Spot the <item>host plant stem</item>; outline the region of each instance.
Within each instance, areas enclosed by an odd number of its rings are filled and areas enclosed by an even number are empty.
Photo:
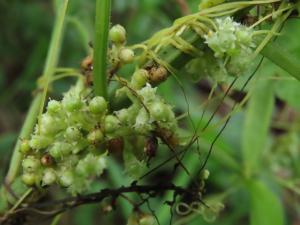
[[[96,3],[95,31],[94,47],[93,66],[93,75],[94,93],[98,96],[103,96],[106,100],[108,95],[107,92],[107,60],[108,38],[110,18],[111,0],[97,0]]]

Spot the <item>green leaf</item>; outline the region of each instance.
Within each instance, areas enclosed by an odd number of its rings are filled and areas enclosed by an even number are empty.
[[[247,107],[242,137],[242,150],[244,162],[245,172],[246,176],[248,177],[252,175],[259,169],[261,157],[266,145],[267,138],[268,134],[268,130],[270,125],[274,103],[273,83],[270,81],[262,81],[258,82],[255,88]]]
[[[280,80],[276,85],[276,94],[280,99],[285,101],[291,106],[297,108],[295,109],[300,109],[300,101],[299,103],[300,95],[300,82],[297,80]]]
[[[283,47],[273,42],[274,43],[270,43],[262,50],[262,54],[274,63],[290,74],[290,75],[299,80],[300,80],[300,70],[299,59],[289,52]]]
[[[250,219],[251,225],[284,225],[284,214],[283,207],[280,201],[276,195],[263,183],[259,181],[252,181],[249,186],[249,189],[251,200]]]

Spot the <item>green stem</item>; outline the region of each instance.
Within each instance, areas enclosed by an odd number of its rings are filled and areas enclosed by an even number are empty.
[[[22,159],[22,155],[19,150],[20,145],[22,139],[29,139],[32,132],[36,122],[36,120],[40,112],[46,97],[47,87],[47,82],[43,93],[39,92],[35,97],[31,105],[17,141],[15,146],[7,175],[5,179],[6,183],[9,185],[14,181],[18,174],[20,169]],[[65,18],[68,2],[68,0],[64,0],[60,5],[54,26],[54,29],[52,34],[51,41],[45,65],[44,69],[43,76],[46,82],[51,79],[51,78],[54,73],[57,63],[60,51],[60,46],[63,34],[63,26]],[[2,186],[1,192],[5,192],[5,190]]]
[[[68,0],[64,0],[63,3],[61,2],[58,8],[57,15],[52,34],[50,45],[47,56],[42,78],[43,82],[44,82],[42,87],[40,88],[43,88],[42,98],[42,102],[40,108],[38,120],[39,127],[40,125],[41,118],[44,107],[44,104],[46,100],[48,89],[49,83],[51,79],[55,72],[55,68],[56,68],[58,62],[61,45],[63,35],[63,31],[65,20],[66,13],[68,2]]]
[[[270,43],[264,47],[264,48],[261,52],[261,54],[290,74],[292,76],[298,80],[300,81],[300,60],[295,57],[279,45],[273,42],[274,43]]]
[[[107,99],[107,58],[108,40],[108,36],[110,19],[110,15],[111,1],[109,0],[96,0],[96,5],[95,31],[94,55],[93,64],[94,72],[93,76],[94,88],[95,95],[102,96]]]
[[[56,215],[51,223],[51,225],[57,225],[59,222],[61,218],[62,214],[57,214],[59,215]]]
[[[34,99],[31,105],[24,123],[13,151],[12,159],[11,160],[9,170],[6,177],[6,182],[9,184],[13,182],[13,181],[16,177],[20,168],[22,157],[22,155],[19,149],[21,142],[24,139],[29,139],[34,126],[36,123],[36,119],[38,116],[39,111],[41,103],[42,103],[42,95],[38,94]]]

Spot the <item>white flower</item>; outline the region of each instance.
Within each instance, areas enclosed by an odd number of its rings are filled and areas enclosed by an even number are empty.
[[[214,52],[215,57],[222,58],[226,55],[231,56],[238,55],[242,49],[251,48],[255,46],[252,39],[252,30],[249,28],[241,24],[236,22],[230,17],[225,18],[221,19],[220,18],[216,19],[217,30],[215,32],[211,31],[205,36],[206,41],[205,42]]]
[[[152,88],[150,84],[148,82],[145,87],[138,91],[138,94],[143,97],[143,102],[146,104],[150,102],[155,101],[157,97],[156,94],[156,92],[157,88]]]

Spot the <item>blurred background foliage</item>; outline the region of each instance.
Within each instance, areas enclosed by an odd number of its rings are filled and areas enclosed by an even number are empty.
[[[216,143],[211,157],[207,166],[211,174],[206,186],[204,198],[208,205],[221,202],[225,206],[216,219],[210,222],[216,216],[208,212],[201,215],[196,212],[184,217],[177,216],[173,217],[173,224],[246,224],[267,225],[300,224],[300,183],[299,179],[300,169],[300,144],[299,137],[300,119],[299,115],[300,105],[300,83],[276,66],[265,59],[252,81],[245,92],[238,91],[249,74],[240,79],[231,92],[229,97],[225,99],[217,115],[206,131],[201,133],[200,144],[201,159],[196,154],[196,144],[185,158],[184,162],[190,170],[196,172],[227,116],[232,114],[232,119]],[[41,74],[48,48],[55,11],[55,1],[19,0],[0,0],[0,21],[1,25],[0,44],[0,173],[1,182],[7,169],[13,146],[36,87],[36,81]],[[120,23],[127,29],[129,44],[137,43],[147,39],[156,31],[168,26],[177,18],[187,12],[178,4],[185,1],[169,0],[113,0],[112,24]],[[65,37],[61,51],[60,66],[79,68],[80,62],[90,52],[89,43],[92,39],[95,1],[91,0],[70,0]],[[182,73],[182,80],[189,103],[190,116],[196,124],[200,120],[203,127],[223,95],[230,81],[218,86],[211,100],[207,101],[208,95],[213,83],[208,80],[197,83],[190,82],[186,75]],[[80,207],[73,213],[67,213],[62,217],[61,224],[83,225],[88,224],[125,224],[132,207],[124,200],[120,200],[115,212],[104,215],[99,204]],[[300,59],[300,19],[290,19],[285,25],[277,42]],[[187,105],[183,93],[179,91],[178,85],[174,80],[170,79],[160,86],[160,93],[182,113],[187,111]],[[111,160],[106,181],[99,182],[94,186],[95,191],[102,187],[116,187],[131,183],[122,173],[122,163]],[[169,224],[170,212],[162,199],[151,200],[152,209],[155,209],[161,224]],[[64,80],[57,83],[52,89],[51,96],[56,97],[70,86],[70,80]],[[166,165],[158,177],[151,177],[153,181],[166,178],[173,165]],[[244,96],[250,96],[248,103],[241,106],[231,113],[231,108],[235,101],[240,102]],[[188,184],[189,178],[178,172],[173,178],[177,183]],[[187,0],[189,12],[196,12],[200,0]],[[208,101],[206,113],[201,121],[201,116],[206,102]],[[165,157],[164,153],[159,153],[158,157]]]

